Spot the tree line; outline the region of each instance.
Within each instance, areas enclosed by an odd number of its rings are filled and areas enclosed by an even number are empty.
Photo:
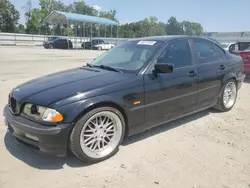
[[[0,32],[36,34],[62,36],[71,36],[75,35],[80,36],[91,36],[95,37],[98,36],[116,37],[117,35],[116,27],[113,27],[95,24],[83,24],[74,26],[65,24],[59,24],[53,25],[45,22],[45,18],[54,10],[74,13],[107,18],[114,21],[119,22],[117,18],[117,11],[113,9],[109,11],[99,11],[88,5],[83,1],[78,1],[68,5],[64,4],[62,1],[52,0],[39,0],[39,7],[28,9],[25,14],[26,21],[24,25],[19,23],[20,15],[19,11],[15,7],[9,0],[0,1]],[[119,37],[124,38],[143,37],[165,35],[195,35],[199,36],[203,35],[203,28],[200,23],[185,21],[180,22],[174,17],[170,17],[167,23],[161,22],[155,17],[150,17],[143,20],[131,23],[121,24],[118,28]]]

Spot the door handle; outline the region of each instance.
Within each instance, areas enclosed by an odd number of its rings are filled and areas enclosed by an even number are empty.
[[[190,71],[187,75],[191,77],[193,77],[197,75],[198,74],[194,71]]]
[[[221,70],[225,70],[226,68],[226,66],[224,65],[222,65],[218,68]]]

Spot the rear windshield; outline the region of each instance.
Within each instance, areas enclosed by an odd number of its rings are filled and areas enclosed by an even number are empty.
[[[224,48],[226,48],[230,45],[228,44],[222,44],[220,45]]]

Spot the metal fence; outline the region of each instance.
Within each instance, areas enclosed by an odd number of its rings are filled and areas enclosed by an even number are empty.
[[[31,46],[42,46],[44,41],[48,40],[49,37],[53,37],[52,36],[42,35],[40,35],[22,34],[18,33],[0,33],[0,45],[4,45]],[[84,42],[90,41],[90,38],[84,37],[76,37],[60,36],[56,36],[58,37],[67,38],[71,40],[75,48],[81,48],[81,44]],[[123,38],[102,38],[104,37],[94,38],[94,37],[91,39],[102,39],[106,42],[108,42],[116,45],[125,41],[129,39]]]
[[[211,37],[216,40],[222,43],[230,43],[242,41],[249,41],[250,43],[250,31],[248,32],[212,32],[204,33],[205,36]]]
[[[46,41],[48,38],[53,36],[39,35],[24,34],[16,33],[0,33],[0,45],[22,45],[37,46],[41,46],[45,40]],[[250,31],[248,32],[216,32],[204,33],[205,36],[211,37],[222,43],[223,42],[227,43],[226,42],[230,43],[240,41],[250,41]],[[80,48],[82,43],[88,41],[90,41],[90,38],[84,37],[65,37],[70,39],[76,48]],[[119,44],[129,39],[127,38],[105,38],[101,37],[98,39],[103,39],[106,43],[107,42],[115,44]],[[97,39],[98,38],[91,38],[93,39]]]

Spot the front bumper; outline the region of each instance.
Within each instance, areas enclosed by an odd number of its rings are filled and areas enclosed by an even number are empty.
[[[23,142],[42,152],[46,153],[46,154],[58,156],[62,157],[67,155],[68,141],[70,133],[73,127],[73,124],[60,124],[56,126],[50,127],[52,126],[45,126],[35,122],[29,120],[21,116],[16,116],[11,114],[8,106],[5,106],[4,111],[5,123],[8,128],[9,132],[14,136]]]

